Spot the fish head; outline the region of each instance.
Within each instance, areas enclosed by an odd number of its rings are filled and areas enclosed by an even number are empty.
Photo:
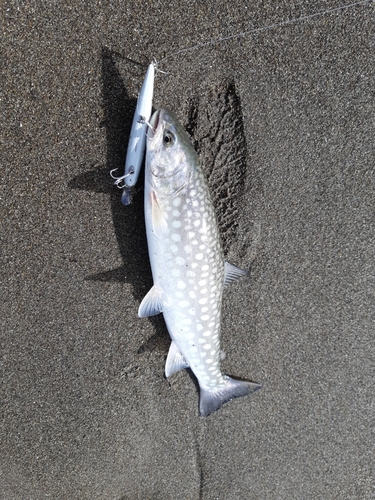
[[[152,129],[148,131],[146,162],[146,175],[149,182],[160,197],[170,197],[174,196],[187,186],[193,170],[198,163],[198,157],[190,141],[189,137],[178,121],[175,115],[170,111],[166,109],[160,109],[153,114],[150,124]]]

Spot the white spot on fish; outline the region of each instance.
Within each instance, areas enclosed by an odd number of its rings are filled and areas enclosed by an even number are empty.
[[[179,256],[178,255],[175,259],[176,264],[180,265],[184,265],[185,263],[185,259]]]
[[[175,217],[179,217],[181,215],[179,211],[177,210],[173,210],[172,215]]]
[[[212,332],[210,331],[205,331],[203,334],[203,336],[207,336],[206,337],[211,335]]]
[[[171,275],[174,277],[176,277],[180,276],[181,273],[179,272],[181,271],[175,268],[174,267],[171,271]]]
[[[209,315],[205,315],[201,316],[202,321],[207,321],[209,319]]]
[[[188,306],[189,306],[190,303],[186,300],[182,300],[184,301],[181,301],[177,304],[181,307],[184,308]]]
[[[184,282],[180,280],[179,282],[178,280],[177,287],[180,289],[185,289],[186,287],[186,286],[185,282]]]
[[[178,220],[173,220],[172,223],[172,227],[175,228],[180,228],[181,226],[181,222]],[[172,235],[172,239],[174,239],[173,236],[175,235]]]
[[[196,228],[197,227],[200,225],[201,221],[198,219],[196,219],[193,224]]]
[[[202,260],[203,258],[203,253],[197,253],[199,254],[195,254],[197,255],[195,256],[197,260]]]
[[[190,291],[189,293],[189,297],[193,299],[197,298],[196,297],[196,295],[194,291]]]
[[[198,300],[199,304],[203,305],[207,303],[207,298],[202,298]]]
[[[197,283],[201,286],[203,286],[207,284],[207,281],[205,280],[201,280]]]
[[[182,241],[181,240],[181,238],[180,234],[176,233],[173,233],[171,236],[172,240],[178,242]],[[178,221],[173,221],[176,222]]]
[[[176,245],[171,245],[170,250],[175,253],[178,252],[178,246]]]
[[[181,203],[181,198],[179,197],[175,198],[173,201],[173,205],[176,207],[180,205]]]

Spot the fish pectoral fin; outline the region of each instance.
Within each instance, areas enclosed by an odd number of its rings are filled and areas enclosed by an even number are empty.
[[[247,270],[243,270],[227,262],[225,262],[224,265],[224,288],[232,282],[240,278],[249,274]]]
[[[139,307],[138,316],[142,318],[157,315],[163,311],[163,305],[161,295],[161,291],[158,287],[153,286],[146,295],[143,299]]]
[[[181,353],[176,344],[172,341],[168,354],[165,367],[165,372],[166,378],[177,372],[181,370],[189,367],[189,365]]]
[[[167,223],[163,216],[163,213],[157,199],[156,194],[153,190],[151,193],[151,209],[152,225],[154,233],[158,236],[162,236],[167,228]]]
[[[245,396],[261,389],[261,385],[246,381],[237,380],[225,375],[224,377],[225,381],[225,386],[217,389],[207,390],[200,387],[200,416],[207,416],[221,407],[225,403],[235,398]]]

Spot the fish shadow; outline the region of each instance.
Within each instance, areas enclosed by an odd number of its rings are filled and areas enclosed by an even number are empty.
[[[144,207],[143,196],[144,180],[141,174],[137,189],[133,189],[132,204],[125,206],[121,204],[121,191],[113,185],[113,181],[110,176],[110,171],[116,169],[121,174],[123,170],[133,117],[137,100],[130,97],[118,67],[120,58],[129,74],[134,69],[134,65],[143,67],[143,64],[124,58],[119,54],[103,46],[102,51],[102,97],[104,116],[100,126],[105,128],[107,148],[106,165],[91,165],[89,170],[71,179],[68,184],[68,188],[98,193],[104,193],[109,195],[113,224],[120,253],[123,263],[121,267],[86,276],[85,280],[92,281],[129,283],[132,287],[132,294],[139,304],[153,284],[151,269],[149,261],[144,216]],[[149,318],[155,329],[156,333],[139,347],[138,354],[148,351],[158,350],[166,354],[170,342],[168,334],[162,315],[155,317]],[[148,65],[144,64],[145,72]]]

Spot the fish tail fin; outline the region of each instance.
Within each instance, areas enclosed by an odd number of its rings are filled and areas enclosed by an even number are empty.
[[[221,407],[225,403],[235,398],[245,396],[252,393],[261,388],[259,384],[246,381],[238,380],[232,378],[228,376],[224,376],[225,384],[224,386],[217,389],[207,390],[200,387],[200,416],[207,416]]]

